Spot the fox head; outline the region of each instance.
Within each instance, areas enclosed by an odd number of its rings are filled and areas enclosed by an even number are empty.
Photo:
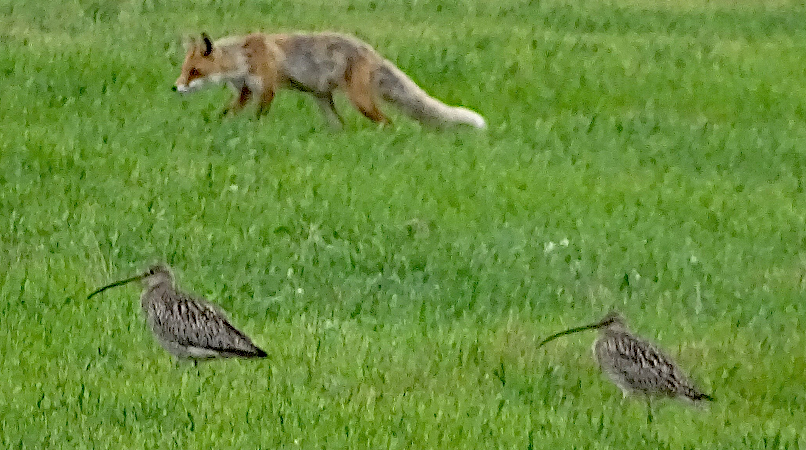
[[[193,40],[188,46],[187,52],[182,67],[180,76],[176,80],[173,90],[182,93],[189,93],[197,90],[201,88],[207,83],[220,81],[220,65],[216,60],[216,53],[211,39],[206,33],[202,33],[200,41]]]

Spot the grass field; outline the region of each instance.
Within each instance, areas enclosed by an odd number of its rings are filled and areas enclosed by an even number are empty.
[[[707,0],[480,0],[389,2],[374,0],[0,1],[0,394],[0,448],[519,449],[806,448],[806,198],[803,184],[806,168],[806,7],[791,1]],[[332,29],[355,34],[368,41],[437,98],[478,110],[491,124],[487,132],[426,130],[387,106],[396,125],[379,129],[338,99],[348,123],[342,132],[331,132],[310,97],[283,91],[266,117],[217,118],[229,95],[223,87],[183,98],[170,91],[183,55],[182,37],[205,30],[215,37],[258,30]],[[137,272],[158,259],[173,265],[181,288],[216,301],[269,354],[267,360],[178,365],[152,339],[139,312],[137,286],[123,287],[86,301],[88,291]],[[627,400],[600,374],[589,352],[594,334],[574,335],[537,351],[536,343],[551,332],[599,318],[612,308],[622,311],[634,330],[665,348],[717,402],[703,409],[672,401],[658,402],[652,427],[647,427],[643,402]]]

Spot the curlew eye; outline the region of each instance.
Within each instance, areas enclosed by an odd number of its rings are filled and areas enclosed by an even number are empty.
[[[154,275],[156,272],[157,271],[153,268],[152,267],[149,271],[150,276],[151,275]]]

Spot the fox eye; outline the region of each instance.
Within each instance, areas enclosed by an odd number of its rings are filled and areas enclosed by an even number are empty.
[[[189,77],[196,77],[200,76],[200,75],[199,71],[195,68],[192,68],[189,72]]]

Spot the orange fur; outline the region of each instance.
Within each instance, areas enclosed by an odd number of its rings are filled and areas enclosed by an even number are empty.
[[[486,125],[482,116],[465,108],[448,106],[429,96],[403,73],[364,42],[352,37],[333,33],[299,34],[272,34],[255,33],[246,36],[226,38],[213,42],[203,33],[202,40],[191,42],[175,86],[176,91],[187,93],[197,90],[209,84],[226,83],[235,93],[234,99],[224,113],[234,113],[243,109],[251,99],[257,98],[257,115],[267,113],[279,89],[295,89],[312,94],[333,126],[340,126],[342,121],[335,107],[332,96],[339,89],[363,115],[376,123],[391,123],[378,106],[379,99],[394,103],[411,116],[423,122],[439,126],[454,123],[463,123],[482,128]]]

